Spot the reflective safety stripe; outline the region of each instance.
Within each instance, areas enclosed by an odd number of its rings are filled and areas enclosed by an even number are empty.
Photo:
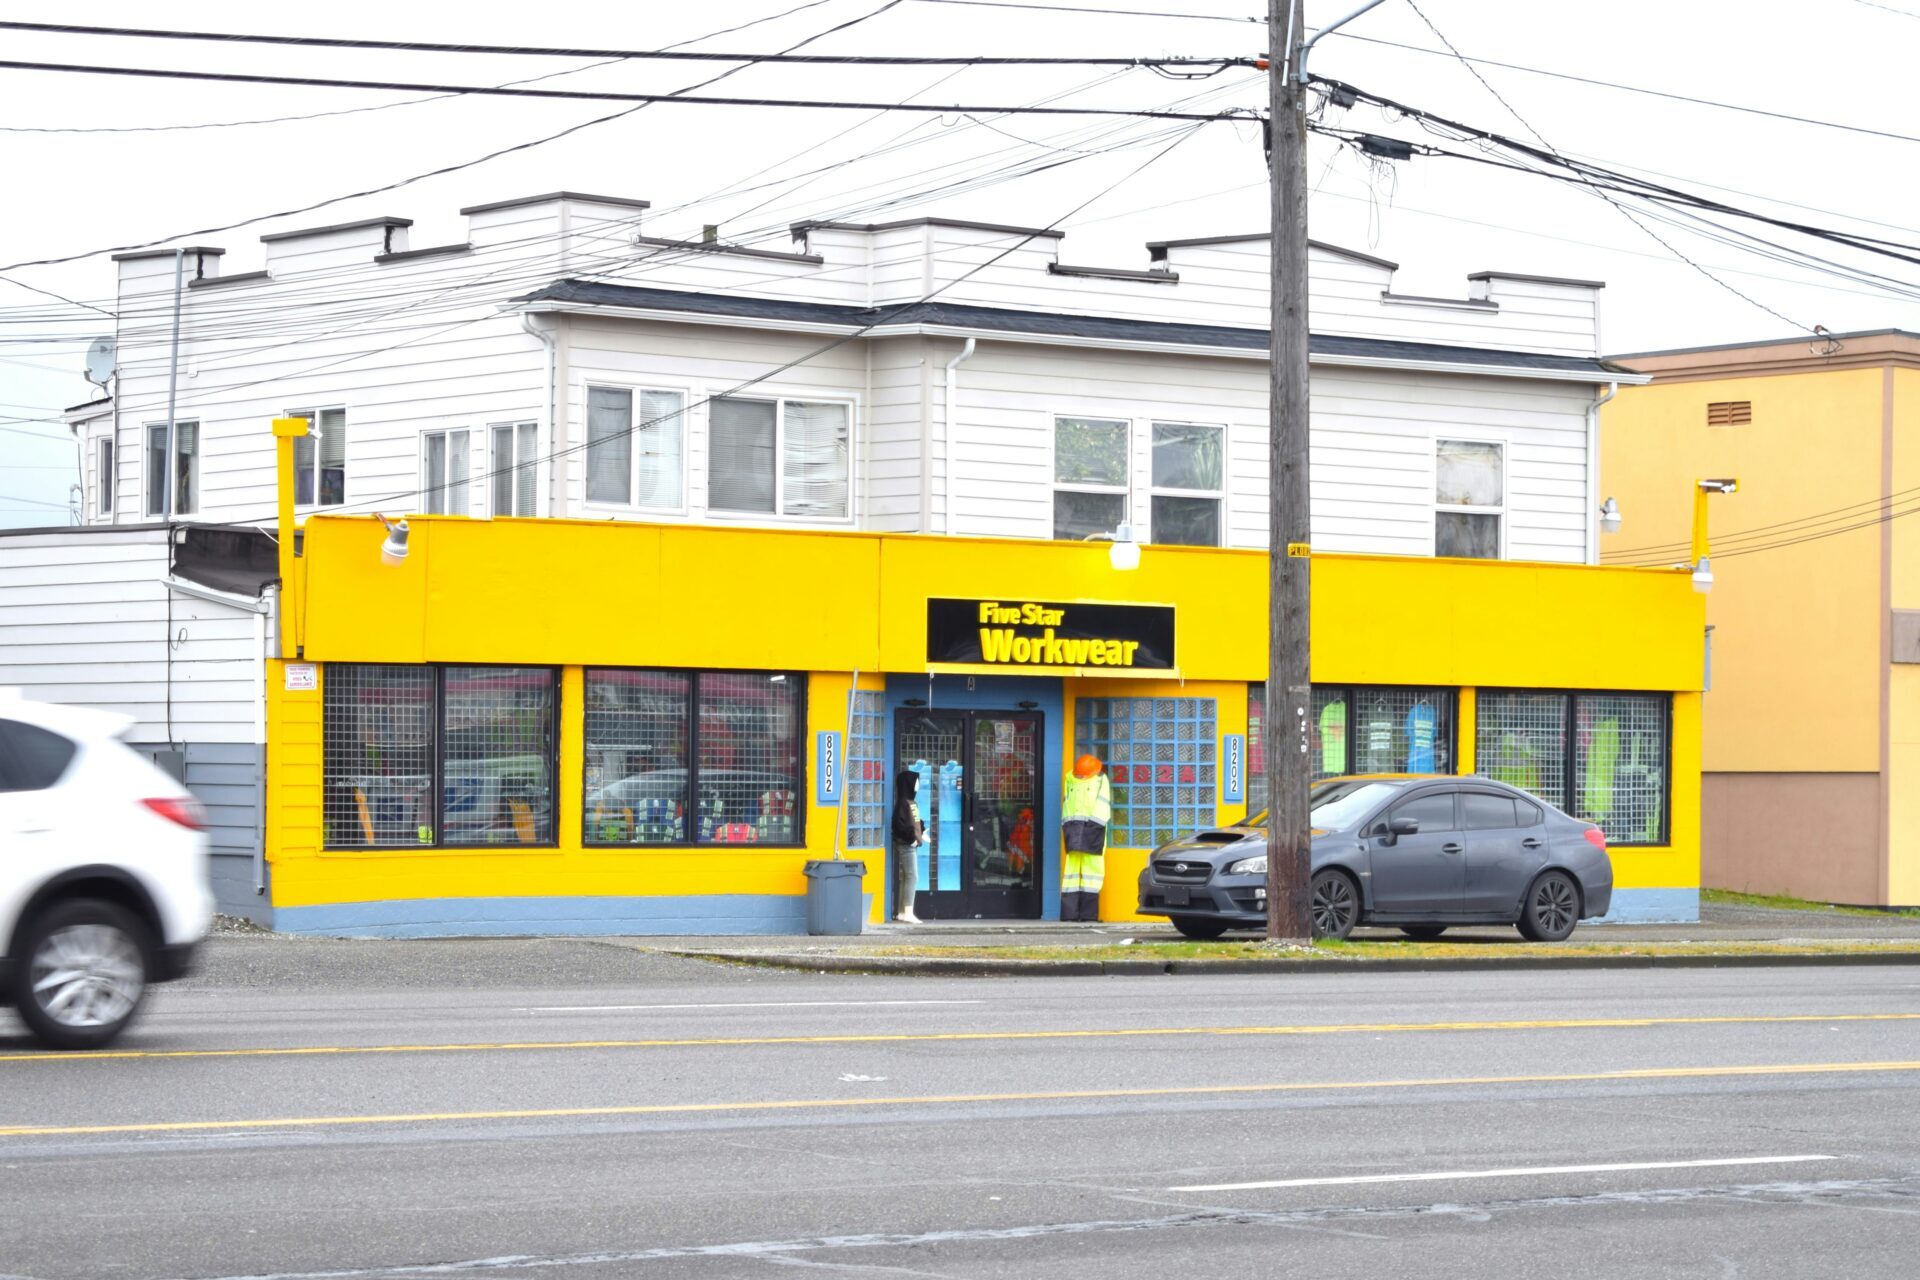
[[[1062,889],[1065,893],[1081,892],[1098,893],[1104,882],[1104,855],[1068,853],[1063,856]]]

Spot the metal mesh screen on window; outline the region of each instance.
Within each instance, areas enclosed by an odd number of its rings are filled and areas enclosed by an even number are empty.
[[[1613,843],[1658,844],[1664,837],[1667,767],[1666,698],[1661,695],[1603,694],[1576,697],[1575,780],[1574,816],[1597,824]]]
[[[799,694],[798,677],[760,673],[702,673],[697,684],[699,748],[695,838],[702,843],[796,843],[800,836],[797,802],[801,788],[798,725]]]
[[[444,667],[443,756],[441,843],[452,846],[554,843],[553,743],[556,675],[550,668]]]
[[[1351,699],[1351,705],[1334,711],[1322,706],[1317,688],[1314,713],[1323,738],[1328,724],[1345,718],[1348,753],[1344,772],[1351,774],[1382,773],[1450,773],[1454,690],[1365,686],[1335,692],[1334,696]],[[1331,758],[1323,752],[1322,771],[1315,776],[1330,776],[1337,771],[1329,766]]]
[[[1566,694],[1482,692],[1478,700],[1476,742],[1476,770],[1478,774],[1521,788],[1563,809],[1567,808],[1566,767]]]
[[[419,666],[356,665],[328,664],[325,674],[323,701],[323,840],[328,848],[383,847],[432,843],[435,824],[433,800],[434,740],[434,668]]]
[[[1113,798],[1113,817],[1108,832],[1108,847],[1153,848],[1181,834],[1213,825],[1216,820],[1217,709],[1214,698],[1081,698],[1076,703],[1076,755],[1090,753],[1107,763]]]
[[[884,849],[890,804],[884,753],[884,695],[883,691],[856,691],[851,696],[845,762],[847,848],[853,849]]]
[[[584,839],[589,846],[678,844],[686,841],[691,679],[686,673],[644,670],[590,670],[585,673],[585,776]]]

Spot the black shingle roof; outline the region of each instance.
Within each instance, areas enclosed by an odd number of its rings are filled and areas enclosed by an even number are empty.
[[[879,324],[940,326],[1006,334],[1082,338],[1095,341],[1164,343],[1219,349],[1266,351],[1269,341],[1267,330],[995,308],[935,301],[876,308],[729,294],[719,295],[568,279],[557,281],[519,300],[531,302],[551,301],[858,329]],[[1363,357],[1413,363],[1481,365],[1490,368],[1594,375],[1599,381],[1624,371],[1599,359],[1382,339],[1314,334],[1309,349],[1315,355]]]

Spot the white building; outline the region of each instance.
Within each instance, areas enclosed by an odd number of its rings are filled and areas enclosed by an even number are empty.
[[[469,206],[463,242],[414,248],[402,217],[264,234],[264,265],[227,271],[225,249],[196,245],[181,252],[180,345],[174,354],[175,250],[118,256],[118,368],[111,397],[69,413],[83,444],[86,530],[0,536],[0,681],[52,698],[126,709],[141,717],[136,739],[194,760],[217,743],[257,751],[255,680],[272,573],[193,574],[201,549],[171,525],[271,528],[275,515],[272,417],[310,416],[316,434],[299,444],[298,509],[724,522],[1033,538],[1103,536],[1128,523],[1141,541],[1267,545],[1267,243],[1264,234],[1156,241],[1132,264],[1077,263],[1057,231],[926,218],[875,225],[797,224],[786,250],[674,241],[647,234],[645,201],[562,193]],[[1454,299],[1396,294],[1392,262],[1318,243],[1311,248],[1313,541],[1317,550],[1598,563],[1595,401],[1625,376],[1597,359],[1599,283],[1482,271]],[[169,381],[174,380],[178,495],[170,514],[165,490]],[[268,550],[264,535],[233,531],[224,546],[246,563]],[[248,814],[240,808],[230,852],[242,856]],[[257,771],[258,754],[211,753]]]

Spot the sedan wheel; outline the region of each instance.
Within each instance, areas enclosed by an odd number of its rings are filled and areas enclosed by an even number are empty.
[[[145,931],[133,915],[111,903],[87,900],[59,903],[30,928],[21,963],[15,971],[13,1000],[36,1037],[53,1048],[81,1049],[103,1047],[130,1023],[144,996],[148,970]]]
[[[1359,911],[1359,898],[1353,882],[1340,871],[1326,870],[1313,877],[1310,888],[1310,905],[1314,937],[1344,940],[1357,922]]]
[[[1571,877],[1561,871],[1549,871],[1538,878],[1528,890],[1518,925],[1520,932],[1529,940],[1543,942],[1557,942],[1565,939],[1572,933],[1579,917],[1579,891]]]

